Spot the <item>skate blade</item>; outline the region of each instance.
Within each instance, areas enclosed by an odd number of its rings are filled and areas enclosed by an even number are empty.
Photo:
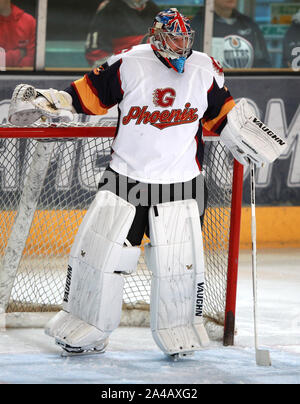
[[[172,354],[169,354],[168,356],[172,361],[177,362],[179,360],[191,357],[195,354],[194,353],[193,351],[189,352],[184,352]]]
[[[62,351],[61,356],[62,357],[69,357],[82,356],[97,355],[105,353],[105,349],[101,349],[103,350],[94,350],[79,352],[71,352],[64,350]]]
[[[55,343],[62,348],[62,351],[61,356],[63,357],[80,356],[89,355],[100,354],[105,352],[105,349],[108,344],[108,339],[101,344],[95,347],[91,346],[87,346],[84,348],[78,348],[72,347],[64,343],[57,339],[56,339]]]

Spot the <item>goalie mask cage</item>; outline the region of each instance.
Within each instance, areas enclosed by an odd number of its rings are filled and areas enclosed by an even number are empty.
[[[53,126],[38,125],[34,127],[18,128],[7,125],[0,127],[0,176],[1,180],[0,241],[0,327],[42,327],[61,306],[64,292],[69,252],[78,228],[85,213],[97,191],[97,184],[110,159],[110,150],[116,127],[102,127],[84,124],[74,126],[60,125]],[[224,345],[232,345],[234,340],[234,326],[242,192],[243,168],[232,157],[220,142],[207,142],[205,146],[205,157],[203,166],[208,192],[208,200],[202,229],[206,264],[206,284],[204,304],[204,321],[211,339],[223,339]],[[136,273],[125,276],[121,325],[149,325],[149,310],[151,275],[146,266],[142,252]]]

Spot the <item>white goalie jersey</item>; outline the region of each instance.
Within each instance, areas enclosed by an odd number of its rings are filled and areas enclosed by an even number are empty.
[[[245,99],[241,99],[237,106],[224,83],[223,69],[215,60],[203,53],[193,51],[186,61],[184,74],[180,74],[172,69],[149,44],[135,46],[130,50],[117,56],[112,56],[104,65],[94,69],[82,78],[72,83],[66,91],[48,90],[37,90],[27,85],[19,85],[14,92],[10,109],[10,121],[15,124],[30,124],[41,116],[55,117],[65,121],[71,121],[74,112],[92,115],[104,115],[110,107],[118,105],[118,123],[112,150],[111,168],[117,172],[140,182],[168,184],[188,181],[198,176],[202,170],[205,140],[221,140],[229,149],[237,160],[245,165],[251,160],[258,166],[272,162],[286,149],[287,144],[256,117]]]
[[[184,74],[179,74],[162,63],[156,55],[150,45],[139,45],[120,55],[111,57],[105,65],[95,69],[79,80],[75,81],[67,91],[72,95],[73,103],[78,113],[103,114],[105,110],[118,103],[119,108],[119,123],[113,147],[111,167],[116,171],[133,179],[148,183],[167,183],[188,181],[197,176],[202,169],[203,155],[203,135],[218,136],[226,123],[226,116],[235,104],[229,92],[224,86],[224,78],[222,70],[215,61],[203,53],[193,52],[186,62]]]

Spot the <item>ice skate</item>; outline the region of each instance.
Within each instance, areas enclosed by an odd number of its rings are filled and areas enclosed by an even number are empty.
[[[181,359],[190,358],[194,356],[194,352],[192,351],[188,352],[182,352],[169,355],[167,356],[174,362],[176,362]]]
[[[63,357],[80,356],[105,353],[105,349],[108,344],[108,339],[100,343],[96,346],[75,347],[64,343],[56,338],[55,343],[63,349],[61,356]]]

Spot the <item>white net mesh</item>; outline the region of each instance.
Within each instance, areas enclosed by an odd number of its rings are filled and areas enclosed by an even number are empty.
[[[54,143],[50,161],[29,232],[15,277],[6,312],[26,312],[30,311],[43,312],[60,310],[63,297],[69,252],[79,225],[97,190],[98,181],[109,161],[111,137],[77,138],[66,141],[52,139]],[[231,205],[233,162],[231,155],[227,154],[221,144],[213,142],[206,144],[204,166],[208,193],[208,202],[203,227],[206,268],[206,287],[204,307],[204,315],[217,324],[222,324],[224,320],[227,274]],[[34,151],[40,142],[31,138],[23,139],[1,137],[0,143],[0,191],[1,195],[0,226],[0,257],[2,261],[16,216],[19,210],[19,204],[25,181],[32,163]],[[142,254],[136,274],[126,276],[124,295],[124,307],[131,309],[149,310],[151,277]],[[49,138],[51,137],[51,128],[48,128]]]

